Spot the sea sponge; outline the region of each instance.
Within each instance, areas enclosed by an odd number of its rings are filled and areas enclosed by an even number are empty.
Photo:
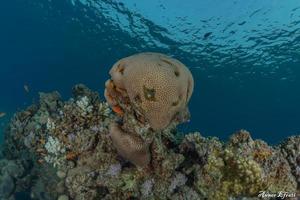
[[[149,144],[144,142],[140,137],[134,134],[125,132],[120,128],[118,124],[114,123],[111,123],[109,128],[110,132],[110,136],[112,140],[113,144],[116,148],[119,154],[124,158],[128,160],[134,164],[135,165],[140,167],[144,167],[148,165],[150,161],[150,159]]]
[[[138,114],[155,130],[160,130],[167,127],[173,119],[178,119],[183,120],[180,114],[186,114],[187,106],[193,91],[194,83],[192,75],[188,68],[178,60],[171,58],[159,53],[142,53],[124,58],[115,63],[110,71],[111,79],[106,82],[105,96],[109,104],[120,114],[122,113],[119,106],[124,105],[130,105],[135,111]]]

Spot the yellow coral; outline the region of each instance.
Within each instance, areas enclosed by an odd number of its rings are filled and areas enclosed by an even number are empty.
[[[230,197],[234,197],[246,195],[247,196],[253,196],[257,195],[260,190],[266,189],[265,183],[263,179],[263,172],[261,166],[256,162],[248,158],[238,156],[232,149],[226,148],[222,157],[217,156],[213,154],[209,156],[208,161],[204,168],[203,174],[207,174],[205,180],[198,179],[197,183],[199,192],[206,194],[209,198],[207,199],[227,199]],[[210,193],[210,189],[209,186],[213,184],[217,188],[214,192]]]

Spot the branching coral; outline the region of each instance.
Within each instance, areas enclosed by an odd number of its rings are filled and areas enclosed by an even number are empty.
[[[63,163],[65,159],[64,156],[66,150],[65,149],[58,139],[51,136],[49,136],[48,140],[45,145],[45,148],[48,153],[49,154],[44,157],[45,161],[49,163],[52,163],[54,167],[61,165],[62,161]]]
[[[79,108],[80,108],[82,115],[85,115],[92,112],[93,106],[89,104],[91,103],[88,101],[90,101],[87,96],[83,96],[83,97],[80,98],[82,99],[77,100],[76,103]]]
[[[59,140],[51,136],[49,136],[48,140],[45,145],[45,148],[48,152],[49,153],[56,155],[58,155],[62,153],[65,153],[65,150],[62,145],[59,141]]]

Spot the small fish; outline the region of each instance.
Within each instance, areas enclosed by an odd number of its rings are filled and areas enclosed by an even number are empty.
[[[6,114],[7,113],[1,112],[0,113],[0,118],[4,117]]]
[[[245,24],[247,22],[245,21],[242,22],[237,25],[241,25],[240,26]]]
[[[124,113],[121,107],[117,106],[113,106],[112,109],[115,113],[121,116],[124,114]]]
[[[24,87],[25,92],[29,93],[30,91],[29,86],[25,84]]]
[[[213,32],[208,32],[204,34],[203,38],[204,40],[208,38],[212,33]]]

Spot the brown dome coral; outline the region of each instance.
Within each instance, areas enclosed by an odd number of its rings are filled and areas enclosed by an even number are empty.
[[[121,114],[120,105],[124,110],[124,105],[134,110],[140,119],[144,120],[149,123],[151,128],[155,130],[160,130],[167,127],[173,119],[174,119],[182,113],[185,113],[188,103],[193,91],[194,83],[192,75],[186,66],[177,60],[158,53],[141,53],[128,57],[124,58],[115,63],[110,71],[111,79],[106,84],[105,97],[114,110]]]

